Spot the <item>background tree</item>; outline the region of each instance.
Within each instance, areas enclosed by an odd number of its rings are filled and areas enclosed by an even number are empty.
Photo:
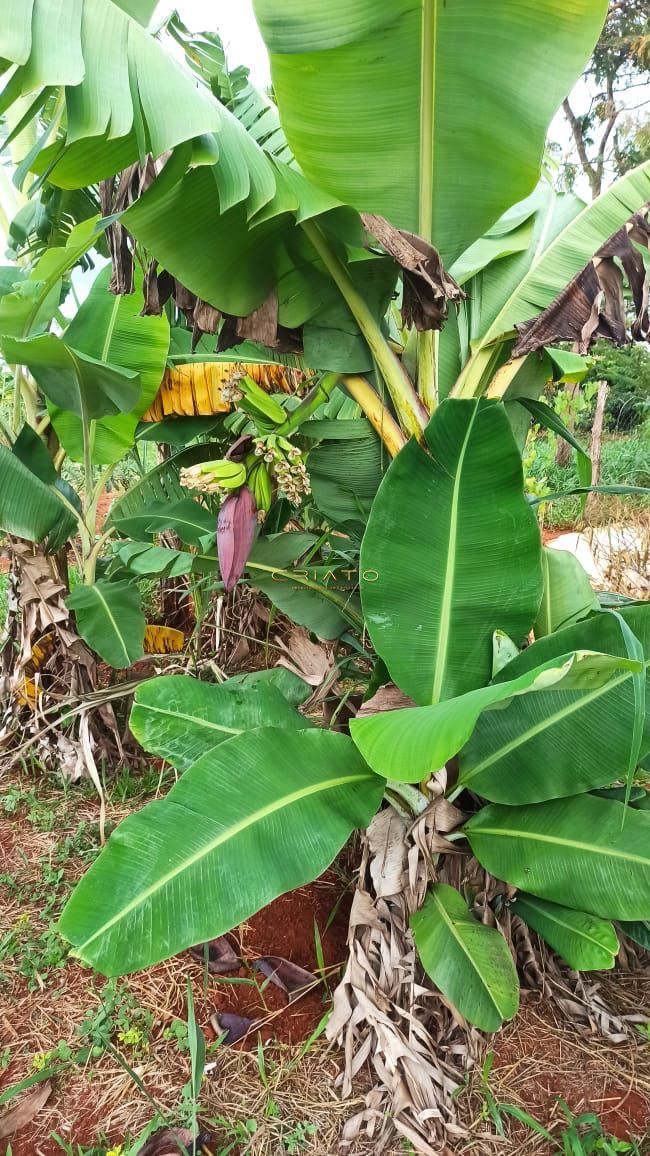
[[[577,154],[577,163],[569,161],[565,178],[571,184],[579,167],[585,173],[593,198],[601,194],[608,167],[613,177],[621,175],[650,156],[650,137],[648,111],[650,104],[647,71],[650,60],[650,19],[647,0],[617,0],[610,5],[607,21],[583,78],[590,92],[590,102],[585,113],[576,112],[571,98],[564,99],[563,108],[571,130]],[[621,98],[632,90],[638,90],[639,101],[626,105]]]

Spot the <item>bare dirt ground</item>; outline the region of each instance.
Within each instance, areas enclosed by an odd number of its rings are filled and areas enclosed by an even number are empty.
[[[100,1156],[137,1136],[157,1111],[175,1121],[188,1113],[183,1091],[191,1073],[186,1028],[188,980],[193,990],[197,1022],[206,1035],[208,1071],[201,1092],[200,1117],[213,1136],[215,1154],[275,1156],[298,1151],[323,1156],[336,1153],[343,1123],[362,1103],[338,1100],[335,1087],[341,1061],[318,1034],[343,959],[353,872],[346,865],[330,871],[314,885],[284,897],[237,930],[231,942],[244,964],[226,977],[207,976],[204,964],[187,953],[134,976],[108,981],[67,958],[53,925],[71,886],[93,859],[98,847],[98,803],[87,784],[66,787],[31,768],[4,775],[0,799],[0,1091],[46,1068],[54,1068],[51,1093],[34,1118],[0,1145],[0,1153],[15,1156]],[[574,1113],[597,1112],[612,1136],[635,1140],[650,1153],[650,1041],[642,1037],[616,1047],[574,1031],[531,992],[518,1019],[485,1046],[496,1053],[488,1087],[497,1104],[513,1104],[559,1132],[562,1118],[557,1098],[562,1096]],[[469,1134],[449,1152],[530,1156],[557,1150],[519,1121],[503,1115],[503,1138],[490,1120],[478,1070],[459,1094],[458,1107]],[[324,967],[327,980],[295,1004],[254,970],[254,960],[265,954],[283,955],[311,971]],[[626,1011],[650,1008],[650,974],[622,972],[600,976],[616,1007]],[[109,785],[108,821],[115,823],[157,790],[156,774],[147,781],[124,777]],[[218,1043],[211,1018],[216,1011],[248,1017],[255,1027],[241,1044]],[[350,1149],[351,1156],[371,1156],[374,1146],[366,1141]],[[398,1156],[411,1150],[397,1141],[383,1156]]]

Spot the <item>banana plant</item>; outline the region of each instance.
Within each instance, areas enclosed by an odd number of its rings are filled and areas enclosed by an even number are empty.
[[[296,708],[254,698],[251,686],[204,687],[185,678],[152,681],[139,689],[131,726],[145,748],[183,771],[171,793],[123,822],[71,898],[59,925],[77,957],[110,975],[130,972],[231,928],[280,894],[319,876],[348,839],[386,804],[417,815],[435,804],[432,776],[447,768],[448,792],[464,814],[449,840],[503,883],[494,919],[510,907],[575,967],[612,967],[617,948],[614,921],[623,928],[649,921],[650,819],[632,787],[637,765],[650,753],[647,701],[648,606],[602,611],[544,561],[534,511],[524,496],[520,453],[504,402],[537,401],[549,371],[539,352],[574,337],[575,311],[560,309],[580,278],[590,310],[622,285],[597,279],[624,255],[638,302],[634,326],[646,326],[636,250],[649,195],[650,167],[642,166],[588,209],[535,192],[547,124],[589,56],[605,16],[606,0],[505,0],[488,16],[477,0],[425,0],[419,5],[353,0],[256,0],[256,15],[270,51],[277,108],[206,68],[198,86],[137,21],[139,6],[80,0],[70,8],[55,61],[51,6],[34,0],[28,20],[12,12],[3,19],[0,58],[11,66],[2,108],[29,92],[46,134],[24,167],[62,187],[80,187],[153,155],[157,178],[118,218],[145,256],[224,316],[219,342],[248,337],[275,348],[297,334],[308,366],[337,375],[394,457],[371,504],[361,552],[361,615],[381,670],[407,699],[402,709],[373,711],[372,698],[347,735],[310,727]],[[424,966],[440,989],[473,1024],[491,1031],[517,1010],[517,977],[503,936],[472,916],[473,896],[436,879],[411,928]],[[451,301],[460,314],[440,339]],[[403,316],[390,307],[398,282]],[[594,332],[609,319],[594,308]]]
[[[650,747],[648,659],[650,652],[650,604],[632,604],[612,613],[585,602],[581,581],[572,584],[577,620],[525,645],[543,602],[568,608],[572,582],[544,565],[535,514],[524,497],[521,458],[503,406],[497,401],[448,399],[441,404],[425,431],[426,449],[411,441],[389,467],[371,511],[362,547],[361,592],[365,623],[378,657],[405,698],[401,709],[385,710],[369,701],[348,736],[314,730],[292,704],[235,680],[214,687],[173,675],[146,683],[137,690],[130,726],[147,751],[170,760],[183,775],[167,797],[124,820],[67,904],[59,927],[79,958],[109,975],[127,973],[230,929],[279,894],[316,877],[334,858],[353,829],[367,825],[378,807],[396,804],[417,814],[432,804],[433,775],[448,766],[448,796],[460,808],[461,822],[447,838],[505,883],[494,908],[498,916],[508,907],[576,968],[612,968],[619,947],[615,928],[650,918],[650,821],[645,792],[602,789],[630,781]],[[490,1032],[517,1011],[517,974],[504,937],[472,916],[473,895],[436,881],[412,923],[415,942],[431,978],[469,1021]],[[495,665],[494,636],[501,640]]]

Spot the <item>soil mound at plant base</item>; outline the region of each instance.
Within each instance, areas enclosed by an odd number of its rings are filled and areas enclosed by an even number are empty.
[[[233,1046],[244,1047],[256,1046],[259,1033],[264,1041],[274,1039],[281,1043],[296,1044],[308,1039],[318,1026],[328,1005],[328,987],[336,986],[340,969],[346,960],[348,923],[351,896],[341,875],[331,869],[313,884],[283,895],[238,928],[229,939],[244,965],[236,971],[210,978],[207,997],[203,1009],[219,1014],[235,1015],[251,1020],[253,1025],[246,1039]],[[255,961],[268,955],[281,956],[318,976],[324,963],[327,981],[291,1002],[283,991],[255,968]],[[201,1022],[208,1039],[215,1038],[214,1030]]]

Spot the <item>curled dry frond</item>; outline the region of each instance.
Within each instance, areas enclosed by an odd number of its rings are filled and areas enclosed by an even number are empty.
[[[427,241],[418,235],[396,228],[383,217],[373,214],[361,214],[366,229],[398,263],[402,269],[403,287],[402,320],[405,327],[415,326],[418,331],[441,329],[447,319],[449,301],[459,302],[465,298],[465,293],[444,267],[439,252]]]
[[[571,342],[578,353],[586,354],[597,338],[604,338],[618,345],[624,345],[628,340],[650,341],[650,282],[641,249],[650,250],[650,203],[636,213],[599,248],[593,257],[542,313],[516,327],[519,335],[511,356],[517,358],[561,341]],[[625,279],[628,283],[634,311],[629,327],[626,314]]]

